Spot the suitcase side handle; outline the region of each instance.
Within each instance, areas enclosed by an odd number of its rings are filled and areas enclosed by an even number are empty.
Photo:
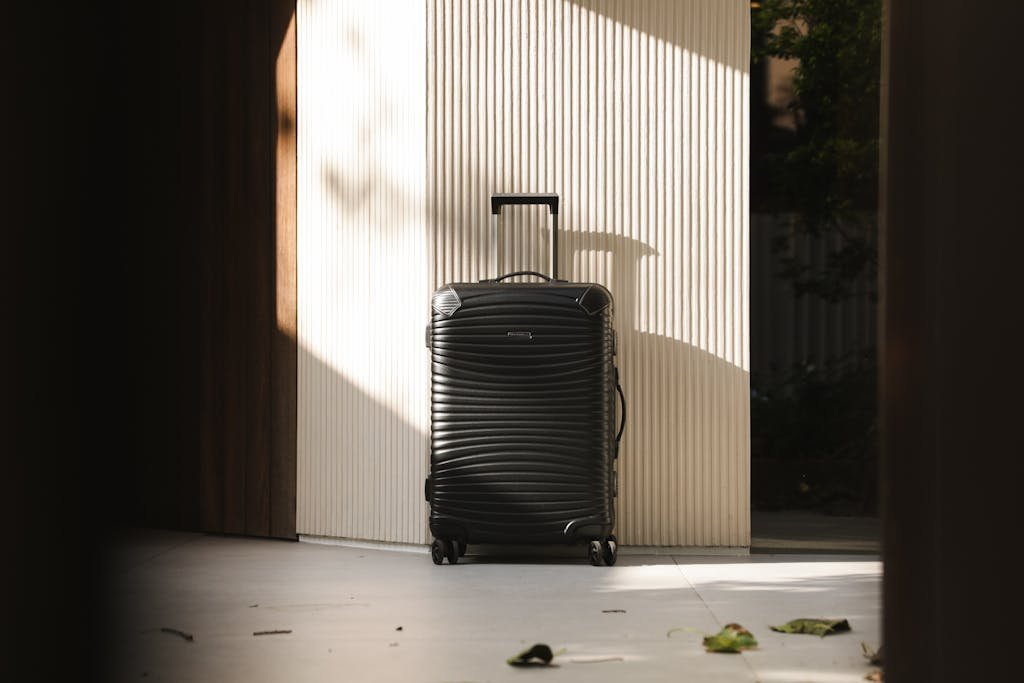
[[[506,205],[547,205],[551,216],[552,231],[551,242],[551,279],[558,280],[558,228],[559,196],[555,193],[496,193],[491,195],[491,212],[495,226],[502,207]]]
[[[626,422],[626,401],[623,390],[620,383],[618,368],[616,367],[614,371],[615,385],[616,390],[621,403],[620,424],[615,439],[616,444],[615,457],[618,458],[618,450],[624,430]]]

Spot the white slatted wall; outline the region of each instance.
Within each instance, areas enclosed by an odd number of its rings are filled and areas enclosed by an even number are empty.
[[[298,91],[298,326],[299,342],[297,527],[300,534],[419,543],[426,540],[426,506],[422,493],[429,424],[429,368],[424,342],[429,284],[424,204],[425,160],[424,5],[405,2],[320,2],[300,0],[297,7]]]
[[[366,51],[407,55],[406,73],[426,81],[398,94],[410,119],[419,118],[423,149],[409,149],[404,163],[422,162],[421,176],[372,190],[383,206],[406,205],[425,223],[418,234],[411,225],[391,233],[372,210],[342,233],[378,240],[387,250],[375,252],[353,236],[335,245],[318,241],[338,223],[320,167],[326,162],[347,173],[392,173],[381,161],[333,149],[314,125],[322,115],[302,110],[330,98],[306,93],[331,81],[327,43],[346,41],[339,28],[312,18],[328,11],[317,3],[299,3],[300,335],[304,348],[331,362],[300,362],[299,533],[423,541],[426,507],[419,492],[426,465],[427,366],[421,339],[429,291],[446,281],[473,280],[514,269],[548,270],[547,216],[539,209],[519,211],[496,236],[487,222],[490,191],[556,191],[561,195],[560,276],[604,283],[615,294],[621,373],[629,401],[628,424],[620,462],[619,537],[624,543],[644,545],[749,546],[749,461],[747,141],[749,22],[747,3],[736,0],[682,0],[678,2],[569,2],[565,0],[426,1],[425,16],[368,5],[402,22],[422,21],[420,37],[367,33]],[[407,357],[373,355],[367,335],[393,318],[395,311],[375,300],[359,310],[371,317],[348,330],[349,291],[338,280],[367,292],[366,271],[348,272],[350,263],[368,263],[370,271],[399,272],[403,284],[388,283],[389,293],[404,289],[408,332],[416,337]],[[363,401],[344,390],[354,380],[378,401],[403,406],[370,422],[346,414]],[[355,104],[369,114],[372,140],[404,124],[375,114],[372,100]],[[348,495],[368,482],[376,482],[380,523],[370,524],[372,500]],[[378,384],[378,374],[398,360],[411,372],[396,382]],[[330,8],[377,25],[361,2]],[[377,483],[376,459],[384,459],[400,482]],[[374,96],[393,87],[385,76],[359,97]],[[359,361],[344,352],[355,343],[368,346]],[[412,505],[390,498],[413,490]],[[319,269],[304,265],[305,245]],[[378,346],[397,342],[377,332]],[[373,239],[371,224],[386,234]]]

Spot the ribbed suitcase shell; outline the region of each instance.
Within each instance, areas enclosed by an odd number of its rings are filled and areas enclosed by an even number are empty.
[[[427,494],[431,504],[430,528],[435,537],[469,543],[505,543],[538,544],[583,542],[606,537],[614,527],[615,392],[614,343],[611,294],[601,284],[555,283],[485,283],[450,284],[435,292],[429,338],[432,361],[431,463]]]

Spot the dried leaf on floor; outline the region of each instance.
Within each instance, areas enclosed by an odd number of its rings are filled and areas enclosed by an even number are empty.
[[[738,653],[743,650],[757,647],[757,642],[751,632],[737,623],[729,623],[720,631],[716,634],[704,637],[703,644],[707,652],[732,653]]]
[[[160,632],[168,633],[174,635],[176,635],[189,642],[194,642],[194,638],[193,635],[174,628],[162,627]]]
[[[883,648],[881,645],[877,651],[875,652],[867,643],[863,642],[861,644],[863,652],[863,656],[868,659],[870,664],[878,666],[882,665],[883,661]]]
[[[876,669],[865,676],[865,680],[876,682],[880,682],[884,680],[882,671]]]
[[[538,643],[529,648],[506,660],[509,665],[516,666],[549,666],[554,656],[554,654],[549,646],[542,643]]]
[[[847,619],[798,618],[790,621],[780,626],[769,626],[774,631],[786,633],[807,634],[817,635],[821,637],[834,633],[850,631],[851,629]]]

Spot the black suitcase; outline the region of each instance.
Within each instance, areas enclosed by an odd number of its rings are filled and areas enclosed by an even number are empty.
[[[618,492],[614,465],[625,420],[625,403],[614,362],[616,340],[610,292],[602,285],[557,280],[557,236],[558,194],[496,194],[491,199],[491,216],[496,225],[504,205],[541,204],[548,205],[552,221],[551,277],[524,270],[487,281],[446,284],[432,295],[432,322],[426,331],[432,361],[430,471],[424,490],[430,505],[431,552],[434,563],[455,563],[469,544],[586,544],[590,563],[612,565],[616,558],[614,498]],[[546,282],[503,282],[516,275],[535,275]],[[616,392],[622,402],[620,422],[616,429]]]

